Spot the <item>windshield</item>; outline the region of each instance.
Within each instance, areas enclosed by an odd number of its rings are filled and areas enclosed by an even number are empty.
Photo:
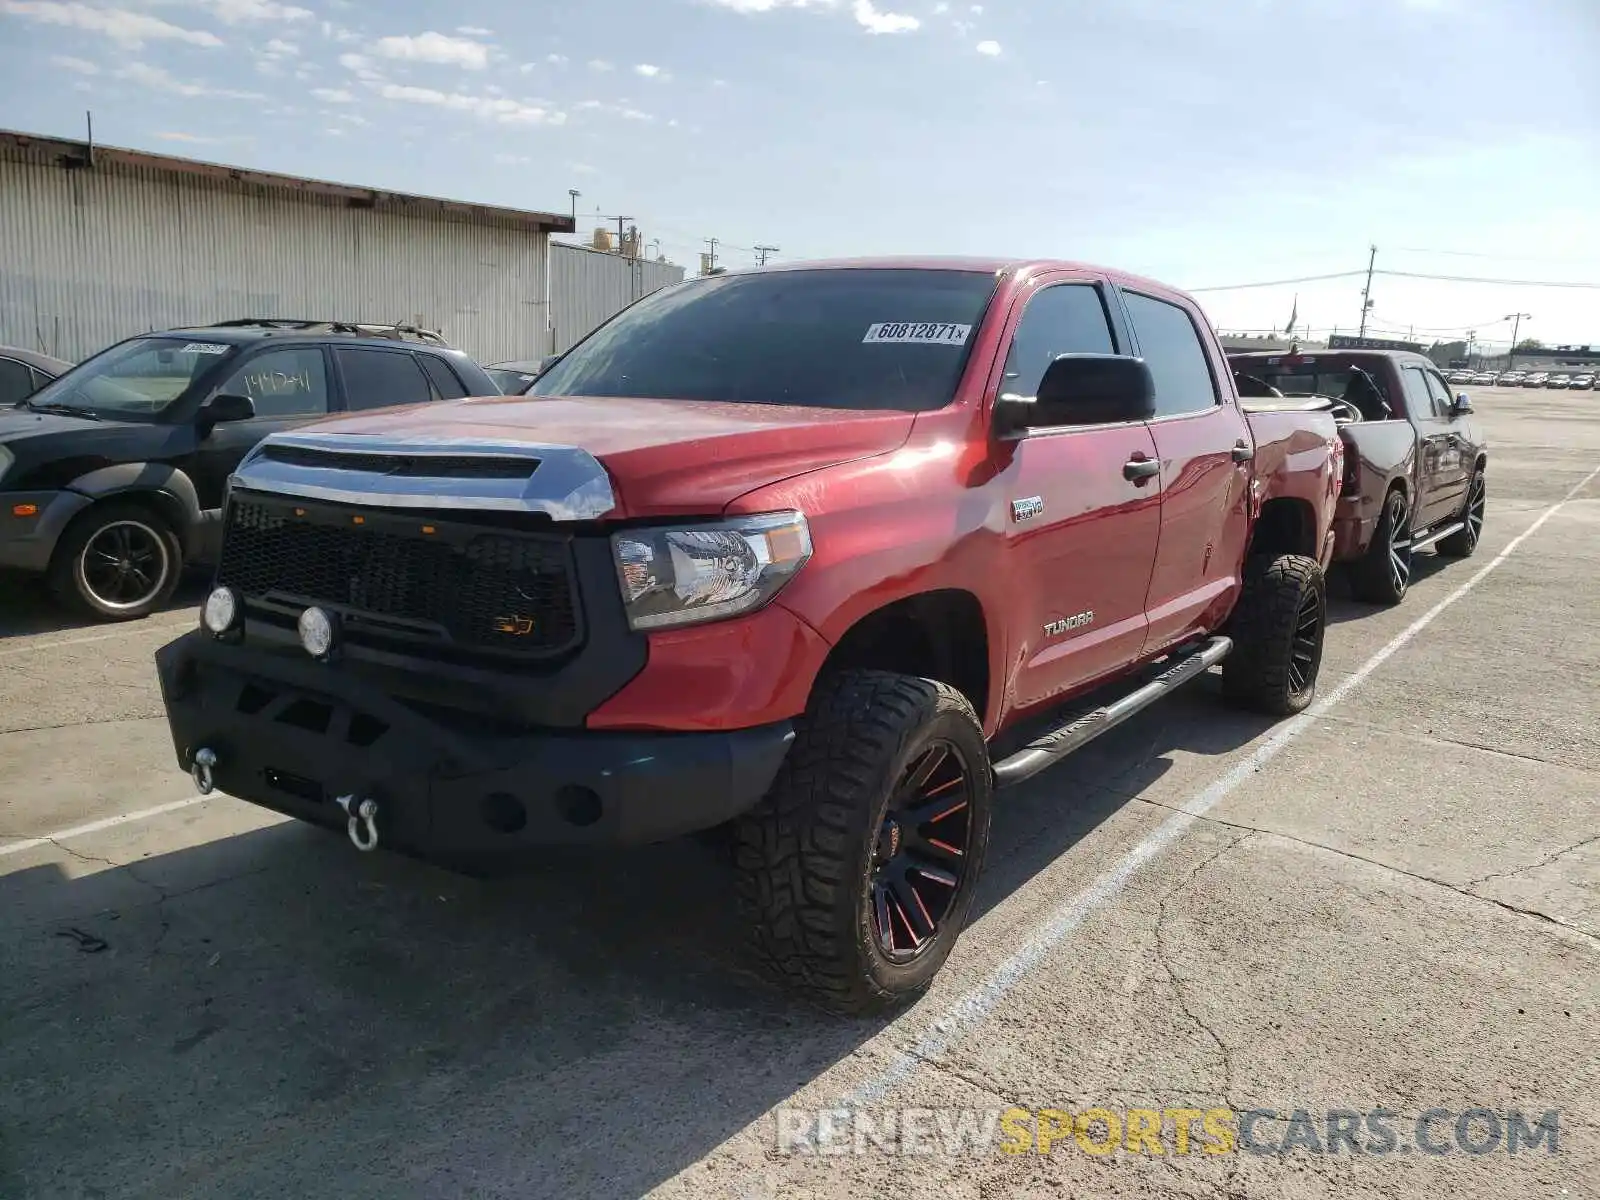
[[[26,403],[34,409],[52,407],[123,419],[152,419],[165,411],[184,394],[195,378],[236,350],[233,344],[164,337],[134,339],[113,347],[78,366],[30,397]]]
[[[967,347],[996,285],[989,273],[936,269],[805,269],[714,277],[662,290],[629,308],[572,350],[534,384],[531,394],[645,398],[802,405],[849,409],[927,410],[948,404],[966,359]]]
[[[502,394],[512,395],[525,393],[536,377],[534,373],[501,368],[490,367],[485,369],[486,373]]]

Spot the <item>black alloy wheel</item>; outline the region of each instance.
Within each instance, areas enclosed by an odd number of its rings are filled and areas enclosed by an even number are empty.
[[[1475,471],[1469,486],[1467,503],[1463,511],[1463,529],[1439,541],[1436,548],[1442,556],[1454,558],[1470,557],[1478,547],[1485,521],[1486,511],[1486,482],[1484,470],[1480,467]]]
[[[1388,505],[1388,537],[1387,541],[1388,567],[1392,589],[1397,598],[1403,597],[1408,589],[1412,572],[1413,558],[1409,507],[1403,494],[1397,491],[1391,495]]]
[[[1314,689],[1319,670],[1323,647],[1325,603],[1323,597],[1315,591],[1308,591],[1303,597],[1296,616],[1296,623],[1291,645],[1288,678],[1290,694],[1298,699]]]
[[[908,766],[888,800],[869,863],[868,896],[879,949],[891,962],[907,963],[924,953],[939,938],[966,872],[973,799],[973,769],[954,742],[936,739]]]
[[[135,519],[123,518],[101,527],[86,543],[79,557],[78,566],[82,586],[90,599],[106,609],[116,611],[137,609],[153,601],[163,590],[173,566],[167,541],[150,525]]]

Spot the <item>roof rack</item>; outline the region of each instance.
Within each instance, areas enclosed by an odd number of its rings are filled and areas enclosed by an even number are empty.
[[[289,318],[265,318],[247,317],[213,323],[209,328],[256,328],[309,334],[323,333],[402,340],[412,340],[445,347],[450,345],[440,333],[407,323],[385,324]]]

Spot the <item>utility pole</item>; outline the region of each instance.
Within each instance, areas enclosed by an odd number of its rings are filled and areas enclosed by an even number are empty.
[[[709,274],[715,270],[716,266],[716,248],[719,243],[719,239],[713,237],[705,239],[709,249],[709,255],[707,261],[708,265],[705,272]]]
[[[765,266],[769,254],[780,252],[781,248],[776,246],[758,245],[753,248],[758,260],[758,265]]]
[[[621,256],[624,244],[625,223],[633,219],[630,215],[620,215],[613,217],[608,217],[607,220],[616,220],[618,227],[618,252]]]
[[[1477,369],[1472,363],[1473,346],[1476,338],[1476,330],[1469,330],[1467,333],[1467,354],[1469,365],[1473,369]]]
[[[1513,331],[1510,350],[1508,355],[1507,370],[1509,371],[1514,365],[1514,358],[1518,340],[1518,332],[1521,319],[1532,319],[1532,314],[1523,313],[1509,314],[1507,318],[1513,320]]]
[[[1368,315],[1372,305],[1370,294],[1373,271],[1375,262],[1376,246],[1372,245],[1370,249],[1369,264],[1366,276],[1366,282],[1362,295],[1363,299],[1360,326],[1358,337],[1365,337]]]

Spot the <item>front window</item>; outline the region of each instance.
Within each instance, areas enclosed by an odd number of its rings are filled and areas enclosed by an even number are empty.
[[[585,339],[535,382],[530,394],[663,399],[921,411],[949,403],[996,283],[992,274],[945,269],[843,269],[785,270],[713,277],[661,290],[628,309]]]
[[[79,365],[28,399],[29,407],[132,420],[154,420],[171,407],[190,387],[197,378],[235,351],[233,343],[203,341],[198,338],[140,338],[119,344]]]

